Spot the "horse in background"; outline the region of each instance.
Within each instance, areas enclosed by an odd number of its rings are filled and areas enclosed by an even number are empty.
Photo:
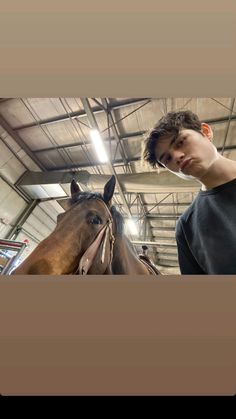
[[[147,253],[148,251],[148,247],[146,245],[142,245],[142,253],[138,255],[139,259],[151,269],[153,269],[157,275],[161,274],[159,270],[158,270],[156,266],[150,258]]]
[[[113,205],[111,208],[111,212],[114,224],[113,228],[115,239],[113,251],[112,268],[113,274],[140,275],[161,275],[160,271],[157,268],[150,259],[147,255],[145,259],[137,255],[133,246],[131,242],[124,233],[124,220],[122,216],[118,210]]]

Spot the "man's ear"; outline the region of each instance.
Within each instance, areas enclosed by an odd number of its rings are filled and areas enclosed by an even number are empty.
[[[211,127],[206,123],[202,123],[201,126],[201,130],[202,134],[206,137],[211,141],[213,140],[213,132]]]

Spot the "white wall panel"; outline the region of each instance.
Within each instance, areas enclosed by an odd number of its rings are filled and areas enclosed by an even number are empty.
[[[17,219],[25,208],[26,208],[27,204],[7,183],[0,179],[0,218],[4,220],[6,224],[1,224],[0,235],[3,239],[7,233],[10,229],[15,223]]]

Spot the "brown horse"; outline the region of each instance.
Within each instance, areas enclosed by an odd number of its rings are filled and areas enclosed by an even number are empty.
[[[96,193],[81,192],[74,179],[71,184],[71,198],[69,208],[66,212],[58,215],[57,225],[54,231],[44,240],[40,243],[23,263],[12,272],[12,274],[39,274],[52,275],[75,274],[107,274],[111,273],[111,266],[114,238],[112,230],[112,218],[109,208],[115,185],[114,175],[105,185],[103,195]]]
[[[69,209],[64,213],[58,215],[57,226],[50,236],[41,242],[37,247],[21,265],[12,272],[12,274],[39,274],[52,275],[75,274],[144,274],[159,275],[160,273],[151,261],[141,261],[136,254],[132,245],[128,238],[123,234],[123,218],[113,205],[111,208],[111,202],[115,187],[115,178],[113,175],[105,186],[103,195],[96,193],[86,192],[82,192],[76,182],[72,180],[71,187],[71,199],[69,205]]]
[[[112,266],[112,270],[113,274],[140,275],[161,275],[161,274],[156,267],[149,258],[145,260],[136,254],[132,244],[124,233],[124,221],[122,216],[113,205],[111,208],[111,213],[113,218],[115,239],[113,253]]]

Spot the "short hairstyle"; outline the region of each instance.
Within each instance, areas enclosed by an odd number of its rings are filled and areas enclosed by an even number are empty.
[[[171,135],[175,134],[177,137],[180,130],[184,128],[194,130],[201,133],[201,123],[197,115],[190,111],[181,111],[179,112],[170,112],[159,120],[152,130],[149,133],[148,137],[145,139],[144,144],[142,156],[143,160],[149,163],[153,168],[160,167],[165,167],[162,163],[158,162],[155,155],[155,151],[157,142],[160,138],[166,135]]]

